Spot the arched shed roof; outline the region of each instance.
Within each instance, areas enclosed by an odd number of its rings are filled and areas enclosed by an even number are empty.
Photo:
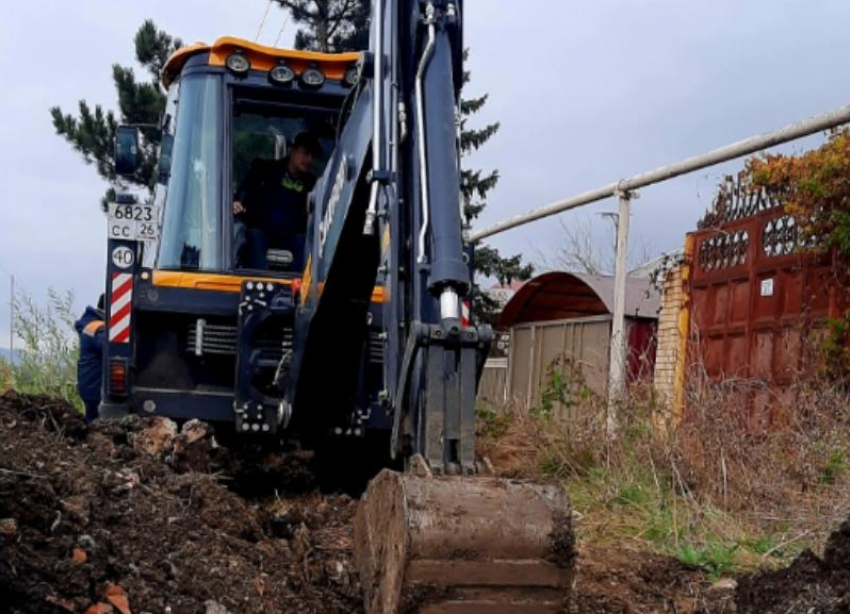
[[[523,285],[505,306],[500,319],[500,325],[509,326],[526,322],[536,322],[608,315],[613,312],[614,278],[610,276],[588,275],[559,272],[549,272],[534,278]],[[657,319],[659,305],[659,297],[649,278],[629,278],[626,283],[626,317]]]

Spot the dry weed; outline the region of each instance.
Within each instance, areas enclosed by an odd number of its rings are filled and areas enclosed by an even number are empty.
[[[844,390],[813,377],[777,392],[757,381],[714,382],[695,369],[688,377],[686,410],[681,420],[657,401],[650,387],[634,387],[618,411],[620,424],[616,439],[608,438],[605,427],[605,403],[572,384],[565,391],[572,396],[564,402],[563,392],[549,390],[540,397],[557,400],[546,407],[509,406],[481,411],[481,450],[501,476],[563,478],[578,514],[579,541],[648,547],[705,567],[715,574],[785,562],[805,547],[818,547],[850,510],[850,398]]]

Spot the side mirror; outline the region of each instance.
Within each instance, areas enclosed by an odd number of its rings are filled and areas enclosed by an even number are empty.
[[[158,165],[158,179],[160,183],[166,183],[170,174],[172,154],[174,140],[174,136],[170,134],[163,135],[160,147],[160,153]]]
[[[115,170],[118,175],[125,177],[133,176],[138,170],[141,164],[141,154],[139,130],[135,127],[127,126],[118,126],[116,133],[115,158]]]

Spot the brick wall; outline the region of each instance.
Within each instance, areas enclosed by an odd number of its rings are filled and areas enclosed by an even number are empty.
[[[655,388],[662,402],[671,406],[676,397],[676,375],[682,343],[679,324],[680,316],[684,304],[683,267],[678,266],[668,271],[663,286],[663,293],[658,323],[658,337],[654,379]]]

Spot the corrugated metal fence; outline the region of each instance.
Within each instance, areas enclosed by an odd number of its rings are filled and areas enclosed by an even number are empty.
[[[540,403],[543,391],[550,387],[554,371],[568,378],[577,379],[595,393],[601,396],[605,395],[608,364],[609,357],[611,316],[600,316],[589,318],[520,324],[512,327],[509,360],[492,360],[487,362],[478,397],[485,402],[500,404],[513,401],[526,407],[532,407]]]

